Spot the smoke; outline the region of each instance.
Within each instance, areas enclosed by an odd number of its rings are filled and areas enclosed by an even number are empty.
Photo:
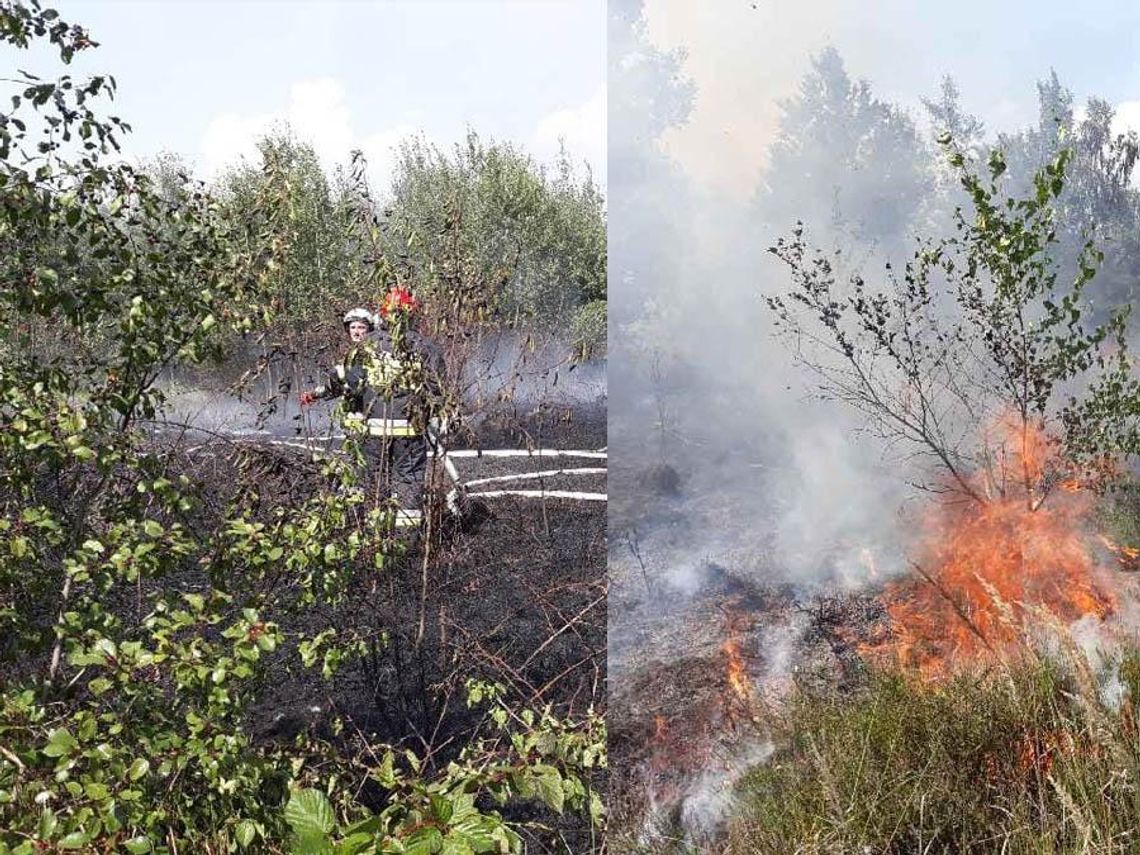
[[[715,838],[721,829],[722,821],[729,813],[735,801],[735,788],[741,777],[750,769],[767,761],[774,752],[776,746],[771,741],[761,740],[743,745],[734,746],[732,751],[704,771],[702,775],[691,784],[681,804],[680,820],[689,835],[695,842],[706,841]]]
[[[1130,692],[1120,673],[1121,647],[1095,615],[1087,615],[1070,624],[1068,628],[1069,636],[1085,659],[1085,663],[1077,663],[1077,668],[1086,663],[1096,682],[1097,693],[1102,704],[1117,713]]]
[[[473,405],[508,397],[516,406],[531,407],[544,405],[573,407],[603,402],[607,394],[605,360],[579,361],[573,348],[556,337],[503,333],[491,336],[484,340],[465,364],[462,382],[466,400]]]
[[[319,347],[320,353],[295,354],[273,361],[250,383],[243,385],[239,395],[227,387],[245,370],[250,370],[259,362],[253,350],[239,350],[222,365],[212,366],[211,373],[190,369],[170,371],[158,384],[167,398],[161,418],[175,425],[188,425],[198,429],[236,435],[266,433],[280,438],[306,434],[321,436],[338,431],[333,419],[337,400],[318,402],[302,411],[297,399],[298,392],[324,383],[338,355],[340,345]],[[579,361],[573,348],[555,336],[509,332],[489,334],[475,345],[464,361],[458,383],[465,420],[474,428],[487,415],[508,406],[525,417],[543,408],[604,415],[607,397],[606,360]]]

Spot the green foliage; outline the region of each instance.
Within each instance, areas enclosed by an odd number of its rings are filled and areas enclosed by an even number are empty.
[[[336,318],[338,307],[357,302],[377,302],[380,292],[363,293],[368,273],[353,237],[359,211],[351,183],[343,180],[338,186],[331,186],[312,147],[295,139],[286,128],[263,137],[258,143],[260,165],[243,164],[230,170],[220,181],[219,195],[224,199],[229,216],[240,220],[256,209],[256,199],[270,192],[280,201],[280,230],[286,236],[288,248],[263,284],[259,297],[271,309],[279,330],[291,338]]]
[[[0,497],[0,619],[4,623],[3,667],[10,676],[1,699],[0,846],[5,851],[123,848],[135,852],[224,843],[244,819],[271,834],[292,771],[289,761],[254,746],[242,727],[247,707],[281,636],[273,622],[207,581],[235,568],[256,573],[257,530],[233,528],[219,544],[195,531],[193,485],[170,472],[135,425],[155,415],[163,400],[153,381],[173,360],[199,361],[218,351],[220,329],[248,330],[262,314],[255,301],[283,243],[275,230],[276,200],[264,195],[252,201],[248,221],[234,224],[200,186],[160,187],[126,164],[103,161],[122,123],[98,119],[91,103],[105,86],[62,79],[24,89],[1,124],[0,239],[4,249],[0,314],[13,336],[0,369],[0,465],[7,475]],[[57,19],[53,13],[5,4],[0,9],[6,32]],[[20,118],[30,108],[49,130],[48,141],[27,149],[33,121]],[[308,507],[288,521],[293,527],[316,532]],[[162,582],[193,570],[200,574],[188,589]],[[133,593],[134,608],[121,605]]]
[[[388,807],[376,814],[337,824],[332,804],[324,792],[309,788],[293,791],[284,813],[291,829],[290,852],[294,855],[378,855],[386,853],[473,855],[477,853],[524,852],[523,841],[498,812],[477,807],[489,799],[501,806],[516,798],[539,800],[559,815],[567,808],[587,813],[600,835],[604,829],[604,812],[599,794],[590,789],[584,775],[606,765],[604,722],[592,713],[580,724],[563,721],[546,712],[515,711],[502,701],[503,688],[497,685],[474,682],[468,684],[469,704],[491,700],[490,716],[501,733],[497,737],[472,743],[443,772],[430,780],[420,774],[421,762],[414,754],[386,748],[372,774],[381,785],[396,796]]]
[[[596,354],[605,352],[608,328],[607,323],[607,302],[603,300],[596,300],[586,304],[575,314],[571,327],[571,332],[574,343],[583,358],[589,358]]]
[[[548,176],[527,157],[506,144],[484,144],[474,133],[450,155],[417,139],[405,144],[393,183],[382,243],[400,278],[434,303],[437,316],[457,321],[528,318],[550,329],[564,329],[580,306],[606,298],[606,242],[602,198],[589,176],[579,182],[564,155],[555,176]]]

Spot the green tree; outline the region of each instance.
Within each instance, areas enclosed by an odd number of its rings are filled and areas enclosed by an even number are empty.
[[[1064,269],[1071,270],[1083,244],[1091,238],[1105,249],[1105,264],[1087,295],[1095,319],[1106,320],[1113,306],[1134,302],[1136,277],[1140,274],[1140,240],[1137,236],[1137,224],[1140,220],[1140,195],[1131,184],[1140,143],[1134,132],[1114,133],[1115,110],[1102,99],[1090,98],[1082,117],[1075,114],[1072,95],[1053,71],[1047,79],[1038,83],[1039,119],[1037,126],[999,136],[997,145],[1002,149],[1009,164],[1011,193],[1030,193],[1034,174],[1062,148],[1072,149],[1065,188],[1056,203],[1056,222],[1059,238],[1051,252]]]
[[[275,316],[278,328],[290,345],[336,315],[335,308],[364,299],[363,289],[366,272],[352,235],[357,211],[348,181],[331,185],[312,146],[297,140],[288,128],[282,128],[258,140],[259,165],[243,164],[232,168],[219,179],[218,193],[225,202],[230,216],[239,220],[254,208],[254,200],[267,192],[274,192],[282,203],[281,223],[288,233],[288,251],[266,282],[262,297]],[[372,293],[370,302],[375,303],[378,295]]]
[[[783,102],[779,133],[771,149],[756,204],[761,221],[781,231],[797,220],[845,234],[861,243],[896,244],[907,237],[928,199],[931,188],[930,165],[912,120],[903,111],[875,98],[867,81],[852,81],[837,50],[829,47],[812,59],[812,70],[802,79],[798,94]]]
[[[508,144],[483,142],[472,133],[449,154],[417,138],[404,144],[392,183],[391,200],[385,211],[381,243],[397,274],[431,302],[438,320],[452,325],[472,322],[520,323],[552,331],[580,330],[600,335],[606,297],[606,244],[603,200],[589,175],[579,180],[564,154],[552,176],[536,166],[531,159]],[[597,340],[578,344],[597,346]]]

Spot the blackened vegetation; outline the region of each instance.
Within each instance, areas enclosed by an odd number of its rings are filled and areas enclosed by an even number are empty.
[[[873,592],[839,593],[813,586],[756,581],[764,576],[706,560],[696,571],[700,586],[689,594],[660,584],[644,599],[613,594],[614,621],[621,621],[629,645],[615,666],[608,720],[611,770],[609,803],[616,851],[629,851],[637,846],[665,846],[674,839],[681,848],[710,829],[692,828],[693,814],[710,792],[729,794],[728,773],[769,740],[765,724],[773,718],[770,707],[792,684],[809,693],[852,693],[866,685],[868,674],[860,646],[879,642],[890,633],[889,618]],[[725,642],[732,637],[751,685],[751,697],[741,698],[731,686]],[[636,588],[640,580],[614,578],[614,590]]]
[[[236,566],[226,578],[209,579],[197,566],[186,564],[175,578],[143,581],[135,591],[120,585],[106,607],[127,620],[141,620],[156,589],[207,593],[213,584],[234,596],[233,612],[254,604],[280,625],[288,642],[270,655],[272,664],[251,705],[247,728],[262,743],[301,740],[325,741],[331,750],[363,759],[358,788],[361,801],[374,809],[383,808],[386,791],[366,779],[370,745],[385,743],[414,749],[429,769],[445,767],[477,735],[487,736],[485,707],[468,708],[463,685],[471,677],[504,684],[514,708],[553,706],[557,714],[582,714],[591,706],[604,711],[606,666],[605,502],[503,497],[470,503],[461,524],[447,518],[440,499],[433,508],[431,528],[379,570],[366,553],[355,562],[344,598],[304,602],[298,582],[284,566],[246,575]],[[274,443],[273,437],[243,438],[200,431],[161,432],[153,439],[151,464],[170,480],[185,474],[196,487],[194,507],[179,520],[201,540],[217,532],[236,506],[247,510],[250,522],[270,522],[279,507],[301,504],[333,487],[318,458],[298,448]],[[570,412],[512,423],[504,416],[489,435],[474,437],[480,446],[587,448],[604,446],[605,417]],[[588,851],[597,844],[586,818],[569,813],[561,817],[536,804],[514,803],[504,810],[509,818],[554,830],[542,834],[521,829],[532,851]],[[320,659],[312,669],[300,666],[297,642],[332,628],[339,638],[361,637],[365,646],[326,679]],[[603,773],[595,772],[591,786],[604,790]],[[43,669],[43,662],[24,660],[23,667]],[[539,489],[544,483],[526,482],[522,487]]]
[[[484,709],[466,707],[463,689],[466,679],[479,678],[504,684],[513,702],[538,709],[550,703],[561,713],[583,714],[589,706],[604,710],[606,657],[605,504],[504,497],[468,503],[462,526],[445,518],[437,502],[431,530],[381,572],[363,565],[351,584],[350,595],[335,607],[314,607],[298,611],[286,630],[312,635],[327,628],[365,630],[374,640],[363,659],[347,664],[329,681],[315,670],[287,670],[267,690],[250,726],[266,739],[290,738],[300,729],[323,731],[336,716],[346,723],[338,741],[349,752],[376,741],[407,745],[439,767],[456,756],[484,724]],[[479,446],[587,448],[604,444],[604,421],[569,412],[516,421],[502,418],[474,437]],[[581,818],[562,818],[523,806],[516,819],[536,820],[559,829],[571,852],[589,850],[589,828]],[[268,469],[285,492],[278,500],[295,501],[303,459]]]

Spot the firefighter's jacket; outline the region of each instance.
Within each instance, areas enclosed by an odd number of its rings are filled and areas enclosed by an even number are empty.
[[[413,333],[407,333],[403,348],[396,348],[385,331],[370,334],[364,342],[352,346],[344,359],[328,376],[327,383],[313,391],[318,398],[344,396],[347,426],[357,426],[371,436],[388,437],[411,437],[424,435],[441,397],[440,381],[442,361],[434,347]]]

